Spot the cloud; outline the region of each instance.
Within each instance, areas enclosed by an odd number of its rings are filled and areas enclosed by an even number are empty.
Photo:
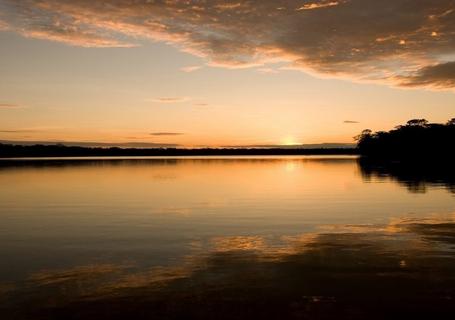
[[[150,133],[150,135],[155,136],[171,136],[184,135],[184,133],[176,132],[154,132]]]
[[[400,78],[402,85],[406,86],[415,87],[429,87],[440,88],[455,87],[455,61],[452,62],[442,63],[430,66],[427,66],[418,70],[409,76],[405,76]]]
[[[0,133],[22,133],[35,132],[34,130],[30,130],[24,129],[23,130],[19,129],[20,130],[0,130]]]
[[[350,120],[347,120],[343,121],[343,123],[348,124],[358,124],[359,122],[358,121]]]
[[[6,140],[0,140],[0,143],[6,144],[21,145],[49,145],[62,144],[66,146],[94,147],[111,147],[134,148],[175,148],[181,146],[181,145],[173,143],[167,143],[139,142],[99,142],[77,141],[62,141],[36,140],[32,141]]]
[[[160,103],[179,103],[188,101],[190,99],[187,97],[161,97],[159,98],[155,98],[150,100],[150,101]]]
[[[26,36],[51,40],[86,47],[130,47],[139,40],[163,41],[183,51],[206,59],[208,65],[227,68],[241,68],[266,65],[279,62],[291,68],[320,76],[374,82],[406,87],[455,88],[453,73],[442,71],[444,67],[450,67],[455,61],[455,4],[453,0],[426,1],[392,0],[317,0],[305,3],[300,0],[256,0],[229,2],[217,0],[203,2],[194,0],[185,1],[111,0],[100,1],[82,0],[3,0],[1,5],[4,19],[10,28]]]
[[[20,128],[8,129],[0,130],[0,132],[5,133],[21,133],[40,132],[53,131],[57,130],[61,130],[66,129],[66,127],[52,126],[36,126],[32,127]]]
[[[71,45],[85,47],[98,47],[102,48],[109,47],[123,47],[127,48],[136,46],[133,44],[119,41],[99,36],[95,34],[90,32],[80,31],[72,29],[59,29],[61,30],[53,29],[55,30],[50,29],[48,30],[32,30],[21,32],[26,37],[40,39],[44,39],[52,41],[62,42]]]
[[[280,72],[278,70],[271,68],[265,67],[263,68],[259,68],[256,70],[260,73],[265,74],[276,74]]]
[[[9,29],[9,25],[4,21],[0,20],[0,31],[7,31]]]
[[[193,106],[200,108],[210,107],[209,106],[209,104],[207,103],[194,103]]]
[[[187,73],[193,72],[198,70],[202,68],[202,66],[185,66],[187,67],[182,67],[180,70]]]
[[[329,7],[334,6],[336,6],[340,4],[338,1],[320,1],[322,2],[318,2],[310,3],[306,4],[295,10],[298,10],[296,11],[305,10],[311,10],[316,9]]]
[[[22,106],[17,104],[7,103],[0,103],[0,109],[15,109],[22,108]]]

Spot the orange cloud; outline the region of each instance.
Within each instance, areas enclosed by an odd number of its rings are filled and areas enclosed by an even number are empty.
[[[187,67],[182,67],[180,70],[187,73],[193,72],[198,70],[202,68],[202,66],[185,66]]]
[[[0,31],[5,31],[9,29],[9,25],[4,21],[0,20]]]
[[[155,136],[171,136],[184,135],[184,133],[178,132],[154,132],[150,133],[150,135]]]
[[[434,65],[426,66],[404,77],[398,78],[397,81],[399,81],[401,85],[405,86],[414,87],[425,87],[442,88],[455,87],[455,61],[452,62],[442,63]]]
[[[75,0],[71,1],[51,0],[30,0],[22,1],[4,0],[4,18],[10,28],[26,36],[63,42],[68,44],[89,47],[130,47],[139,38],[165,42],[181,50],[206,59],[208,65],[227,68],[244,68],[279,62],[287,64],[287,68],[292,68],[320,76],[341,78],[359,81],[371,81],[407,87],[455,88],[452,75],[432,67],[452,62],[455,52],[455,4],[450,0],[410,2],[406,0],[388,0],[379,2],[375,0],[317,0],[304,4],[299,0],[282,1],[260,0],[229,2],[218,0],[203,2],[193,0],[185,1],[108,0],[104,1]],[[196,66],[181,68],[186,72],[197,70]]]
[[[297,11],[304,10],[310,10],[328,7],[340,5],[338,1],[331,1],[329,2],[321,2],[309,3],[302,6],[296,9]]]
[[[163,103],[179,103],[184,102],[189,100],[189,98],[187,97],[161,97],[157,98],[151,99],[152,102]]]
[[[22,106],[17,104],[9,103],[0,103],[0,109],[18,109],[24,107]]]

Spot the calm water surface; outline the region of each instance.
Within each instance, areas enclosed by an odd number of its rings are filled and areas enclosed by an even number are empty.
[[[355,157],[275,157],[201,158],[22,160],[1,160],[0,168],[0,319],[205,319],[284,318],[307,319],[386,319],[411,316],[444,316],[455,313],[455,180],[450,172],[435,170],[413,172],[402,168],[385,168],[359,162]]]

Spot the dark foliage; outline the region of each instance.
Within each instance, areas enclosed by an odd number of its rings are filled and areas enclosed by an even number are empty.
[[[414,119],[409,121],[404,125],[398,126],[394,129],[387,132],[382,131],[374,132],[370,130],[365,130],[356,138],[358,142],[358,148],[361,155],[390,159],[409,159],[436,158],[441,160],[454,157],[453,153],[455,138],[455,117],[445,124],[429,123],[424,119]]]
[[[98,156],[207,156],[242,155],[348,155],[357,154],[355,149],[336,148],[302,149],[276,148],[254,148],[248,149],[244,148],[240,149],[230,148],[203,148],[199,149],[157,148],[149,149],[127,148],[122,148],[114,147],[110,148],[65,146],[60,144],[54,145],[38,145],[28,146],[5,144],[0,144],[0,158],[21,157],[75,157]]]

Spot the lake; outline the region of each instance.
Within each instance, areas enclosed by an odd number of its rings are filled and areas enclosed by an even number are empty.
[[[455,181],[453,173],[439,168],[414,171],[406,167],[376,165],[348,156],[262,157],[114,158],[0,160],[0,319],[285,319],[385,319],[414,316],[439,317],[455,312]]]

